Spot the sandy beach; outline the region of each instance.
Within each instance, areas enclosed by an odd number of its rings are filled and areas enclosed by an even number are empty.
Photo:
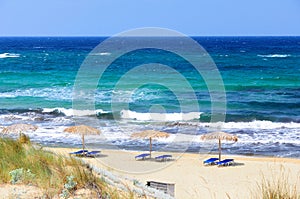
[[[224,155],[223,158],[233,158],[235,161],[235,165],[225,167],[209,166],[204,166],[202,162],[207,158],[217,156],[211,155],[184,153],[185,154],[170,153],[173,157],[172,161],[161,162],[153,160],[136,161],[134,156],[141,153],[135,151],[111,150],[101,150],[102,155],[96,158],[82,158],[82,159],[99,168],[104,169],[112,173],[121,178],[133,178],[145,185],[147,181],[154,181],[175,184],[175,198],[181,199],[186,198],[211,198],[215,199],[232,198],[252,198],[256,196],[263,179],[269,180],[272,182],[278,179],[286,180],[294,188],[300,185],[300,159],[295,159],[268,157],[260,157],[232,156]],[[76,149],[64,148],[44,148],[59,154],[66,155]],[[153,157],[163,153],[153,152]],[[297,191],[300,192],[299,188]]]

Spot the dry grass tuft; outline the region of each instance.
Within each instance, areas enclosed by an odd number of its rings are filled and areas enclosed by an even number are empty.
[[[121,197],[115,189],[107,185],[101,178],[94,175],[91,169],[79,161],[73,158],[67,158],[60,156],[32,147],[29,140],[19,141],[15,141],[11,139],[4,139],[0,138],[0,183],[11,183],[11,177],[10,172],[21,168],[25,171],[29,171],[31,175],[26,175],[17,183],[34,185],[45,190],[45,194],[49,199],[61,193],[67,180],[67,176],[74,176],[74,180],[77,183],[74,191],[81,189],[85,189],[92,190],[97,198],[107,198],[116,199]]]
[[[262,175],[262,179],[261,183],[258,184],[257,189],[254,193],[252,198],[267,199],[300,199],[300,194],[299,185],[295,184],[291,184],[289,180],[289,176],[288,172],[285,171],[284,167],[281,167],[280,172],[278,172],[278,174],[271,175],[273,176],[269,179]]]

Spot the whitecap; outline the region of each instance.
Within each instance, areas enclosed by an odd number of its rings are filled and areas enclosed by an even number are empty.
[[[20,57],[20,54],[12,53],[2,53],[1,55],[0,53],[0,58],[16,58]]]
[[[37,97],[46,98],[52,100],[71,100],[72,98],[72,88],[70,87],[53,87],[51,88],[34,88],[22,89],[18,89],[14,91],[4,92],[0,93],[0,98],[6,98],[25,97]]]
[[[200,118],[201,112],[197,112],[181,113],[141,113],[133,111],[127,110],[122,110],[120,114],[122,119],[130,119],[142,121],[188,121],[198,119]]]
[[[289,123],[274,122],[270,121],[262,120],[254,120],[256,121],[246,122],[230,122],[210,123],[200,123],[199,126],[202,127],[209,127],[218,126],[224,129],[232,129],[230,130],[239,129],[253,129],[257,130],[270,129],[278,129],[285,128],[290,129],[299,128],[300,130],[300,123],[291,122]]]
[[[284,58],[292,56],[289,54],[275,54],[261,55],[260,54],[256,56],[260,57],[273,58]]]
[[[104,56],[108,56],[112,54],[109,52],[100,52],[98,53],[93,53],[90,55],[97,55]]]
[[[56,107],[58,108],[43,108],[42,112],[45,113],[57,112],[60,113],[64,114],[66,116],[89,116],[96,115],[104,113],[109,113],[101,109],[93,110],[81,110],[71,109]]]

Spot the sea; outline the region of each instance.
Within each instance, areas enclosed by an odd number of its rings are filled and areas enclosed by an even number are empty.
[[[130,134],[145,130],[154,130],[168,132],[171,137],[152,140],[153,150],[176,151],[198,153],[216,153],[218,149],[218,140],[207,141],[199,139],[203,134],[216,130],[236,135],[239,140],[234,143],[227,141],[222,142],[222,154],[230,154],[300,158],[300,37],[200,37],[191,37],[212,59],[221,80],[210,86],[186,59],[164,50],[147,48],[128,52],[115,60],[107,67],[92,91],[92,110],[86,109],[74,102],[75,88],[79,86],[78,75],[88,56],[96,57],[100,62],[95,64],[95,68],[102,67],[101,59],[105,60],[116,53],[108,50],[96,53],[92,50],[109,38],[106,37],[0,37],[0,124],[1,128],[17,123],[35,124],[39,128],[33,132],[26,132],[32,141],[45,146],[60,147],[81,147],[81,136],[64,132],[64,128],[78,124],[86,124],[102,130],[100,136],[86,136],[85,140],[87,147],[101,149],[106,148],[145,151],[149,150],[149,139],[131,139]],[[224,88],[225,101],[221,113],[212,108],[216,103],[212,102],[213,96],[211,90],[215,85]],[[192,93],[191,95],[177,78],[183,78],[190,86]],[[221,114],[220,121],[211,121],[215,114]],[[1,136],[17,138],[15,133]],[[130,38],[135,40],[152,39],[150,38]],[[160,67],[152,67],[149,63],[155,64]],[[160,38],[162,43],[166,38]]]

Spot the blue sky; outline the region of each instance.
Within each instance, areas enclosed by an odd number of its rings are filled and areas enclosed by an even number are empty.
[[[110,36],[129,29],[145,27],[159,27],[172,29],[188,35],[210,35],[214,36],[243,35],[300,35],[300,0],[188,0],[184,1],[174,0],[25,0],[0,0],[0,36]]]

